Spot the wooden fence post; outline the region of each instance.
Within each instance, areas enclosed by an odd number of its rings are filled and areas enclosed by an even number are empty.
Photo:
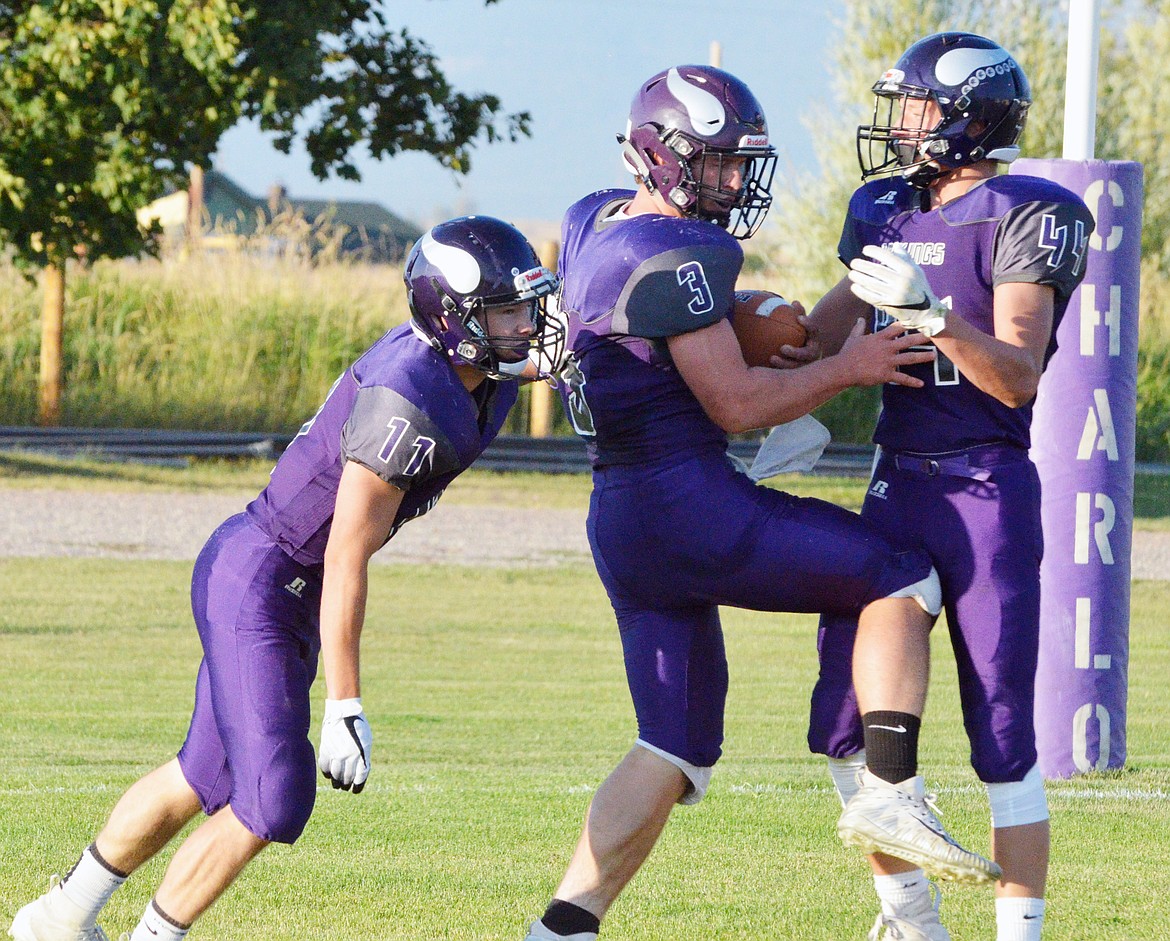
[[[203,167],[193,163],[189,172],[188,202],[185,235],[189,247],[196,249],[200,248],[203,226],[203,219],[205,198],[204,187],[204,176]]]
[[[58,265],[46,265],[44,269],[44,291],[42,311],[42,326],[39,385],[38,421],[41,426],[56,426],[60,424],[60,417],[62,394],[62,356],[65,278],[65,262]]]
[[[553,389],[546,381],[531,384],[530,391],[529,431],[531,438],[545,438],[551,435],[553,412]],[[558,242],[550,240],[543,244],[540,254],[541,263],[552,271],[556,272],[559,247]]]

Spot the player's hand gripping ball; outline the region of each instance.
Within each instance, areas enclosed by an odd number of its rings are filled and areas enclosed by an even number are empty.
[[[737,337],[746,363],[750,366],[770,366],[770,356],[780,355],[781,346],[803,347],[807,339],[807,331],[796,319],[802,312],[776,293],[757,290],[737,290],[734,294],[735,301],[732,318],[732,326]]]

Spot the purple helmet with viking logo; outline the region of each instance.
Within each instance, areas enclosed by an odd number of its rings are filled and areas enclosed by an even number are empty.
[[[540,262],[532,246],[518,230],[506,222],[487,216],[465,216],[436,225],[418,240],[405,263],[404,278],[414,331],[456,365],[469,365],[496,379],[547,378],[561,363],[565,333],[563,324],[548,315],[545,299],[559,287],[558,278]],[[527,338],[492,336],[489,331],[488,313],[492,307],[510,307],[528,303],[534,332]]]
[[[760,226],[771,204],[770,190],[777,156],[769,141],[763,109],[749,88],[733,75],[709,66],[678,66],[655,75],[641,86],[632,103],[626,134],[619,137],[626,165],[645,185],[685,215],[706,219],[722,226],[738,238],[749,238]],[[729,183],[737,166],[741,169],[737,179]]]
[[[1030,86],[1022,69],[1005,49],[989,39],[966,32],[945,32],[929,36],[912,45],[872,88],[876,96],[873,123],[857,128],[858,155],[863,179],[897,171],[916,187],[925,188],[942,173],[987,159],[1010,162],[1020,154],[1017,142],[1023,130],[1031,100]]]

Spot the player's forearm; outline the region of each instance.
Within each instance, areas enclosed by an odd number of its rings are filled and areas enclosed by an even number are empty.
[[[1041,373],[1041,367],[1029,350],[1000,340],[977,329],[956,317],[948,320],[946,329],[934,338],[934,343],[955,365],[964,378],[981,390],[1011,408],[1017,408],[1027,404],[1035,397]]]
[[[853,295],[847,277],[843,279],[828,292],[814,306],[809,318],[816,329],[823,356],[834,355],[841,351],[858,318],[869,319],[873,309]]]
[[[831,357],[796,369],[778,370],[762,367],[747,368],[743,382],[720,397],[714,408],[708,408],[709,415],[724,431],[733,434],[784,424],[806,415],[852,385],[841,363]]]
[[[360,640],[364,622],[368,588],[367,563],[340,565],[335,559],[332,566],[327,555],[320,614],[322,653],[327,695],[328,699],[346,699],[360,696]]]

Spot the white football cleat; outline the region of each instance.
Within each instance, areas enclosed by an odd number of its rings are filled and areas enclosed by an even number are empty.
[[[929,892],[921,899],[901,908],[896,915],[879,914],[868,936],[866,941],[951,941],[951,936],[939,919],[941,896],[936,886],[931,882]]]
[[[544,925],[539,919],[530,924],[525,941],[596,941],[598,935],[591,932],[581,932],[566,936],[554,933]]]
[[[998,864],[959,845],[945,830],[936,816],[932,795],[926,795],[921,775],[895,785],[880,779],[867,770],[862,775],[860,789],[847,804],[837,824],[837,832],[842,841],[867,853],[881,852],[917,865],[933,878],[961,883],[989,883],[999,879],[1003,872]]]
[[[100,926],[94,924],[86,925],[84,914],[78,905],[64,895],[58,875],[52,875],[48,891],[23,907],[16,913],[8,933],[16,941],[108,941],[107,936]]]

